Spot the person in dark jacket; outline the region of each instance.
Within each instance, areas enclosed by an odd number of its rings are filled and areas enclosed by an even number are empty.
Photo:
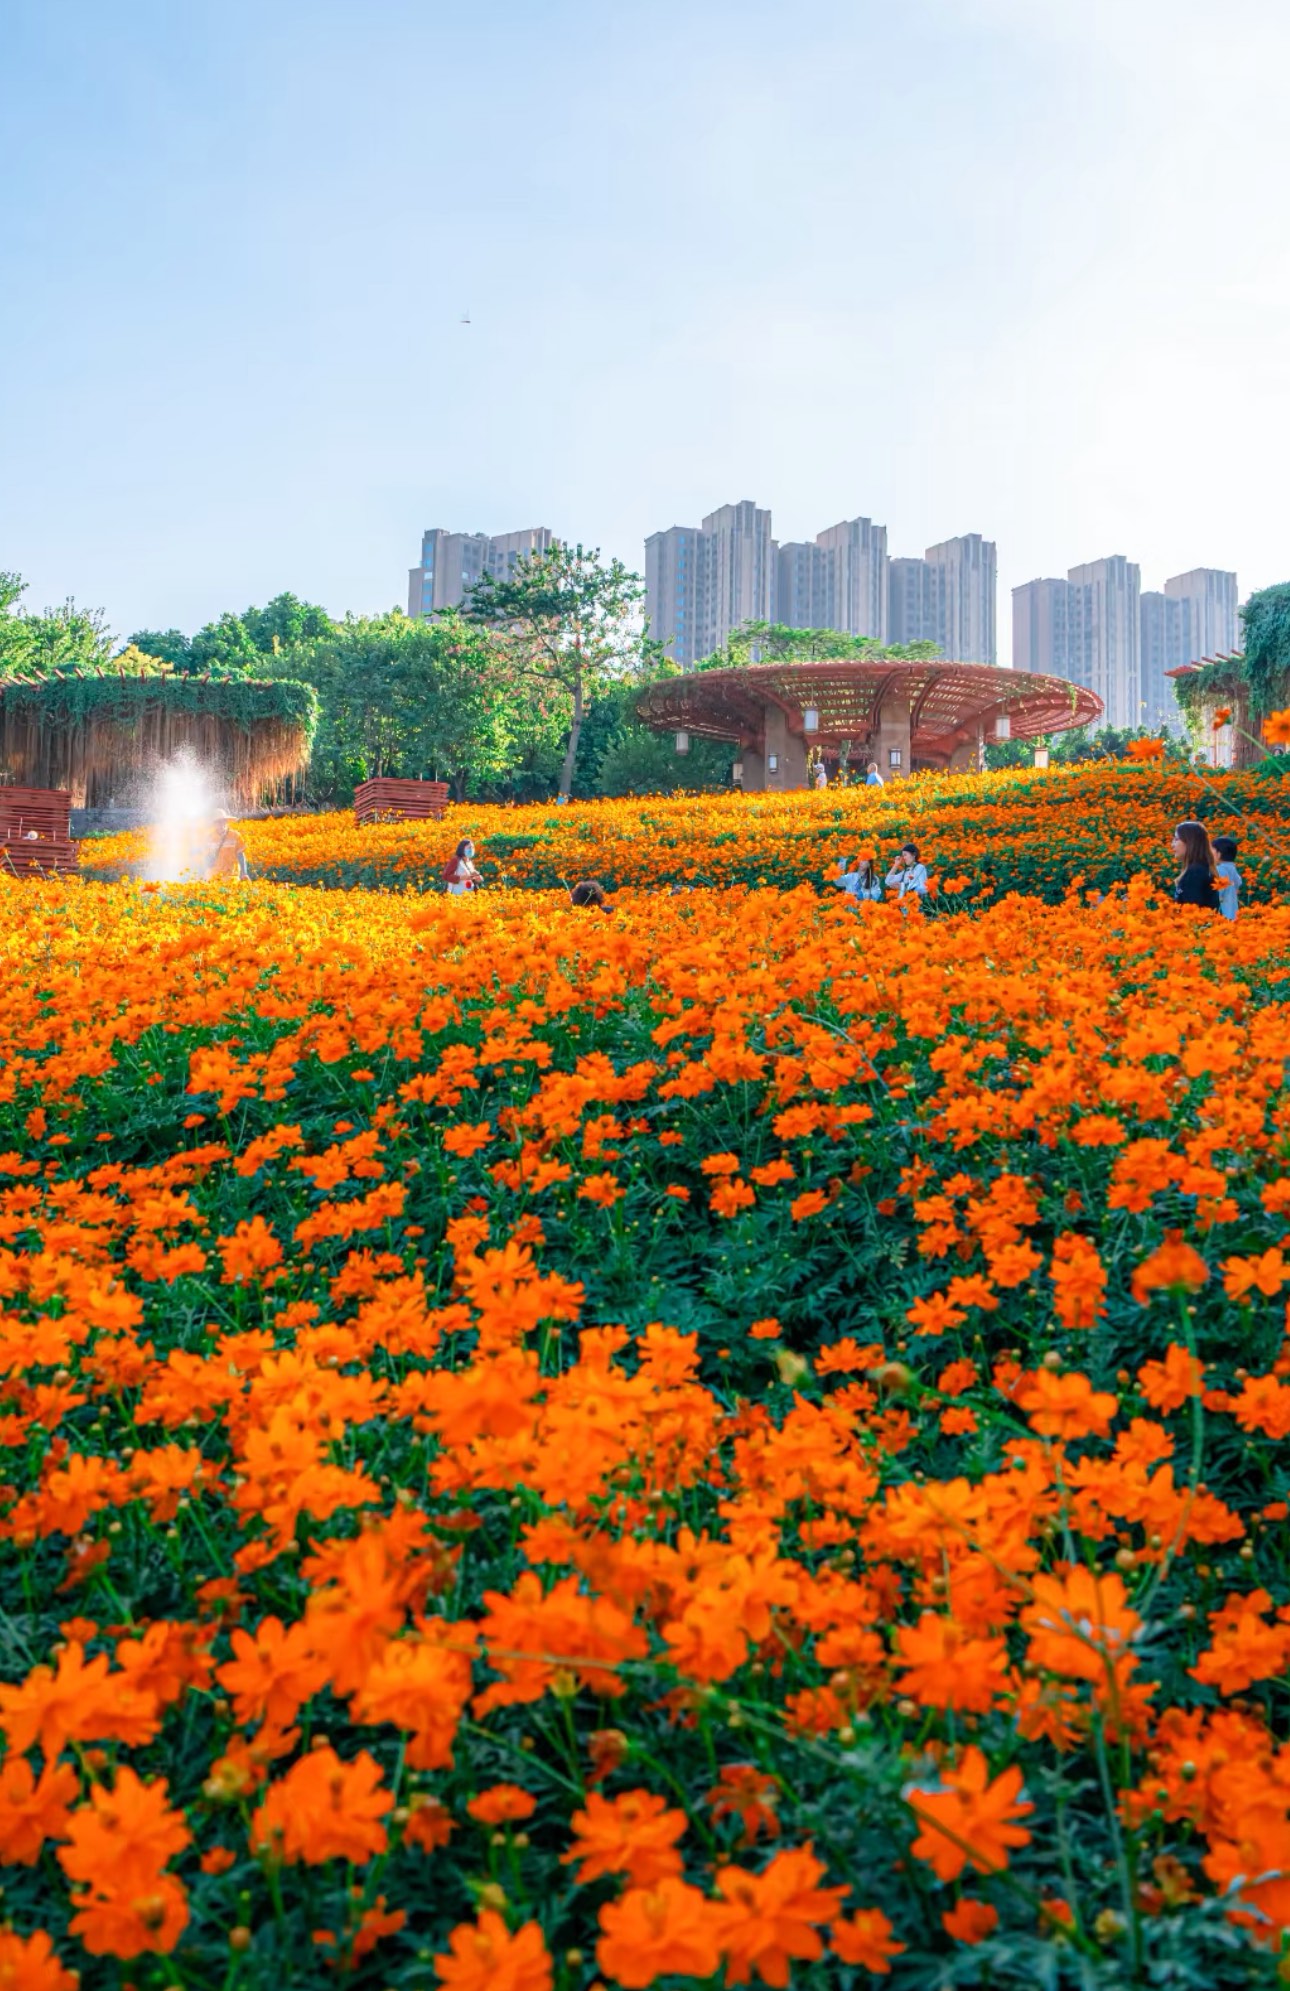
[[[1205,825],[1196,821],[1184,821],[1175,829],[1171,847],[1174,856],[1182,867],[1175,884],[1174,898],[1177,903],[1200,906],[1213,911],[1220,910],[1220,887],[1213,850]]]

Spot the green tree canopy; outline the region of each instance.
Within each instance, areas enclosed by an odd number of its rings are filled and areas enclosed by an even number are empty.
[[[128,638],[128,647],[165,662],[177,671],[186,671],[191,668],[191,641],[183,632],[173,627],[164,631],[143,629],[135,632]]]
[[[695,668],[702,670],[737,668],[758,662],[792,661],[805,662],[826,659],[921,661],[938,657],[938,647],[934,643],[884,644],[874,638],[826,629],[804,629],[753,619],[732,632],[725,646],[699,662]]]
[[[522,558],[506,579],[485,575],[474,586],[462,611],[469,623],[489,632],[515,683],[537,697],[547,715],[565,720],[569,732],[558,790],[565,799],[570,795],[582,728],[589,711],[608,686],[640,670],[653,653],[638,619],[644,584],[619,561],[602,562],[599,551],[557,544],[545,553]]]
[[[72,599],[38,614],[21,612],[20,603],[26,587],[18,573],[0,572],[0,676],[44,676],[64,669],[92,674],[107,668],[113,645],[101,610],[80,610]]]

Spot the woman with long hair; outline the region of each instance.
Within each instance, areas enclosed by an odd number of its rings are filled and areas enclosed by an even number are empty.
[[[483,879],[473,863],[475,848],[471,839],[463,839],[457,846],[453,855],[444,866],[442,875],[448,895],[464,895],[479,887]]]
[[[1179,824],[1173,834],[1171,849],[1181,868],[1175,883],[1174,898],[1177,903],[1199,906],[1212,911],[1220,909],[1220,888],[1215,857],[1206,827],[1198,821],[1188,820]]]

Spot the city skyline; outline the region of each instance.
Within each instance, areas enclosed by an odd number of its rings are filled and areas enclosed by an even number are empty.
[[[288,588],[334,613],[379,611],[399,600],[422,526],[541,520],[638,568],[644,539],[661,523],[699,521],[718,494],[770,493],[785,544],[860,513],[888,522],[892,554],[918,554],[964,524],[998,542],[1000,600],[1034,575],[1063,574],[1080,549],[1124,548],[1154,581],[1204,563],[1241,573],[1244,592],[1286,578],[1279,467],[1290,439],[1285,185],[1290,139],[1278,96],[1290,56],[1290,16],[1265,0],[1244,0],[1220,23],[1200,0],[1050,0],[1040,9],[1012,0],[821,0],[787,31],[769,0],[626,0],[596,18],[570,0],[536,11],[496,0],[483,64],[473,21],[436,0],[370,0],[368,7],[126,6],[11,0],[6,10],[5,176],[15,190],[5,276],[21,306],[0,324],[0,566],[24,572],[34,607],[68,595],[105,608],[113,629],[199,625]]]

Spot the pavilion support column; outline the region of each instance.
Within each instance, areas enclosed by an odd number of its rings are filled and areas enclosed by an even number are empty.
[[[884,700],[872,738],[873,744],[871,757],[877,760],[881,776],[888,781],[908,775],[912,767],[911,749],[910,706],[908,696],[894,691]],[[899,761],[893,765],[892,752],[899,754]]]
[[[979,727],[973,736],[959,742],[952,751],[949,762],[949,770],[955,772],[979,772],[981,767],[982,745]]]
[[[765,756],[757,749],[745,748],[738,754],[743,770],[741,786],[745,792],[756,793],[764,792],[766,784]]]
[[[764,787],[771,792],[805,788],[807,784],[807,751],[803,738],[788,731],[787,714],[779,705],[765,706],[765,743],[766,765]],[[778,763],[773,769],[770,764],[773,756]]]

